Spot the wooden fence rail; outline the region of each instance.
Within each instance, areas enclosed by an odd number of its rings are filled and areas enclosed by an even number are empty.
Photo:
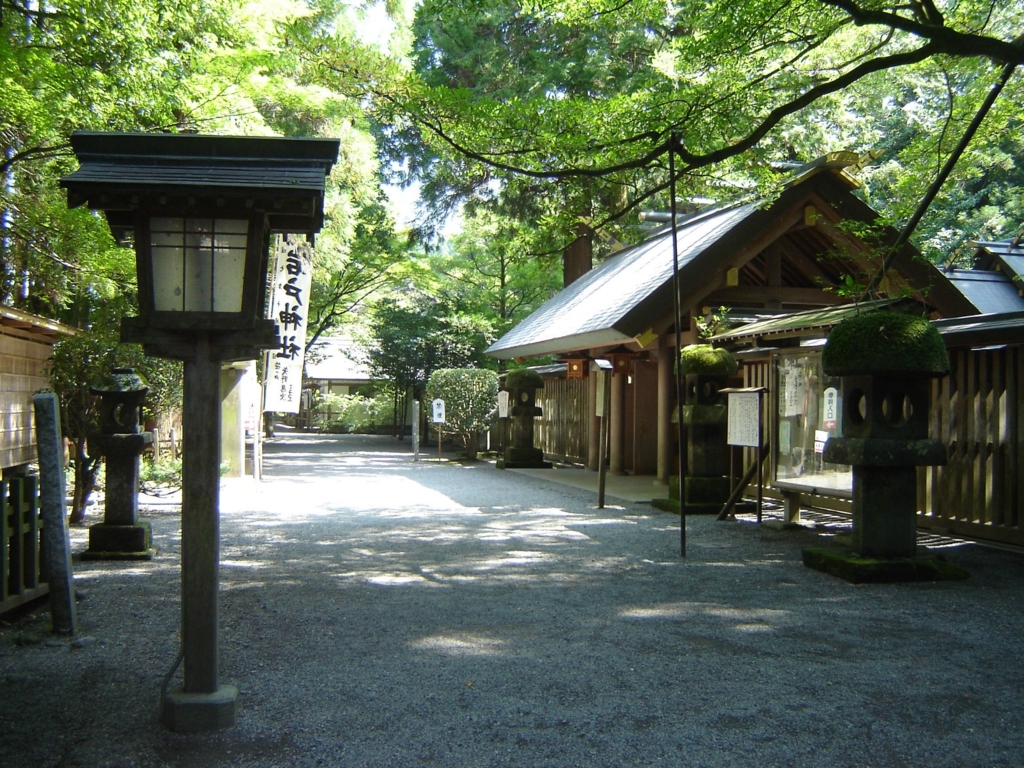
[[[560,461],[587,463],[590,422],[588,412],[588,396],[589,378],[569,379],[545,377],[545,387],[538,391],[537,404],[542,408],[542,415],[535,423],[534,445],[542,449],[545,455]]]
[[[0,614],[46,594],[49,590],[40,549],[42,544],[37,477],[23,477],[0,482]]]

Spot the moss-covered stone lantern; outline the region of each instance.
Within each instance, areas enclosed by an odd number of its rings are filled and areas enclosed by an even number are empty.
[[[543,378],[535,370],[523,368],[510,371],[505,378],[505,388],[509,393],[510,438],[504,453],[504,468],[548,468],[552,465],[544,460],[543,451],[533,446],[534,432],[534,419],[541,415],[541,408],[536,405],[536,391],[544,387]]]
[[[679,355],[680,371],[683,375],[684,399],[682,410],[682,422],[686,427],[687,454],[686,480],[688,513],[699,514],[717,513],[731,494],[731,481],[728,474],[727,421],[725,397],[720,391],[727,387],[729,377],[737,373],[738,365],[729,352],[706,344],[684,346]],[[669,499],[652,501],[659,508],[677,510],[679,497],[678,488],[678,474],[669,478]],[[678,413],[674,413],[673,421],[678,423]]]
[[[90,452],[104,456],[106,464],[104,521],[89,528],[89,548],[82,555],[84,559],[109,559],[140,560],[152,558],[151,529],[147,522],[138,520],[139,457],[152,438],[151,434],[139,430],[141,406],[148,392],[147,382],[130,368],[116,368],[89,390],[100,398],[100,431],[88,437]]]
[[[946,464],[946,448],[940,441],[928,438],[928,419],[931,379],[949,374],[948,354],[937,330],[923,317],[890,312],[875,312],[846,319],[831,332],[822,354],[822,371],[828,375],[842,377],[844,391],[842,437],[833,437],[825,444],[824,461],[852,465],[853,479],[853,549],[864,558],[913,558],[916,553],[917,467]]]

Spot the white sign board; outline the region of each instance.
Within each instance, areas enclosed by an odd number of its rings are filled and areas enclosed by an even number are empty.
[[[439,398],[432,401],[432,422],[436,424],[441,424],[445,423],[445,402]]]
[[[839,403],[838,392],[835,387],[829,387],[824,390],[823,397],[824,401],[823,408],[823,427],[827,430],[835,429],[837,427]]]
[[[499,418],[507,418],[509,414],[509,393],[506,389],[498,392],[498,412]]]
[[[761,395],[757,392],[729,392],[728,396],[727,409],[727,444],[735,446],[759,447],[761,416],[760,409]]]
[[[296,236],[278,236],[274,251],[271,275],[272,289],[269,316],[278,326],[278,347],[265,354],[263,411],[298,413],[300,408],[306,329],[312,269],[311,247],[304,241],[300,243]]]
[[[816,454],[820,454],[824,452],[825,443],[826,443],[830,436],[828,432],[824,430],[815,430],[814,437],[814,451]]]

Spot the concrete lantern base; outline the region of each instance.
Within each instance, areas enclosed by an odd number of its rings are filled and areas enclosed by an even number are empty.
[[[180,686],[168,692],[163,702],[163,724],[170,730],[177,733],[191,733],[223,729],[233,727],[235,723],[238,688],[230,685],[220,685],[217,691],[212,693],[185,693]]]
[[[147,521],[128,525],[120,525],[100,523],[91,526],[89,530],[89,548],[80,555],[83,560],[151,560],[156,552],[152,545],[151,527]]]
[[[838,548],[806,548],[802,550],[803,564],[808,567],[853,583],[895,583],[904,582],[962,580],[970,577],[968,572],[946,561],[940,556],[924,552],[909,558],[881,558],[863,557],[850,550]]]

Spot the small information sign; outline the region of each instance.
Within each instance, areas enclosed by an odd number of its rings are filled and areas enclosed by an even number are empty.
[[[823,427],[827,430],[835,429],[837,425],[838,415],[838,390],[834,387],[829,387],[824,390]]]
[[[814,437],[814,452],[821,455],[824,451],[824,447],[826,442],[830,436],[827,430],[815,430]]]
[[[760,408],[761,396],[760,392],[738,392],[734,391],[728,393],[727,411],[727,444],[736,446],[759,447],[761,417]]]
[[[509,393],[506,389],[498,392],[498,406],[499,418],[507,418],[509,414]]]
[[[445,423],[445,402],[439,398],[432,401],[432,423],[439,424]]]

